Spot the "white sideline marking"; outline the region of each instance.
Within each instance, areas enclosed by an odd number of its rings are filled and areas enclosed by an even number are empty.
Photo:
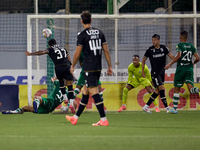
[[[161,135],[156,136],[152,135],[107,135],[109,136],[103,135],[70,135],[62,136],[64,135],[58,136],[53,136],[45,135],[42,137],[52,138],[63,137],[67,137],[84,138],[200,138],[200,135],[189,136],[189,135],[182,136],[176,135],[168,135],[170,136],[166,135],[160,136]],[[36,136],[30,135],[0,135],[0,137],[5,138],[40,138],[41,136],[34,135]]]

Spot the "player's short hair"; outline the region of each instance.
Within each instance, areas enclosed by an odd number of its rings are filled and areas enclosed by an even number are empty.
[[[133,57],[138,57],[139,59],[139,55],[133,55]]]
[[[91,22],[91,13],[88,11],[83,11],[81,14],[81,18],[84,24],[90,24]]]
[[[50,39],[48,42],[49,47],[50,46],[53,46],[57,44],[55,39]]]
[[[151,37],[154,38],[158,38],[156,39],[160,40],[160,35],[156,34],[155,34]]]
[[[188,37],[188,32],[184,30],[180,32],[180,35],[185,39],[189,38]]]

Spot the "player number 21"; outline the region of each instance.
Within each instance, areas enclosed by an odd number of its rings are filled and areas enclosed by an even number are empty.
[[[94,53],[95,56],[96,54],[96,50],[100,50],[102,49],[101,44],[101,39],[94,39],[96,40],[91,40],[89,41],[90,51],[91,49]],[[102,51],[98,51],[100,52]]]

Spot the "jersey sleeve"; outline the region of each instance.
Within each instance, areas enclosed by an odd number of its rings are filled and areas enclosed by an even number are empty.
[[[128,71],[128,82],[132,79],[133,75],[133,72],[130,65],[129,64]]]
[[[169,48],[166,46],[164,46],[165,48],[165,52],[167,55],[172,52],[169,51]]]
[[[147,79],[151,82],[152,80],[151,75],[148,68],[146,64],[145,63],[144,71]]]
[[[52,49],[53,48],[51,48],[50,47],[46,49],[49,53]]]
[[[148,58],[150,53],[149,54],[149,49],[147,49],[144,55],[144,57]]]
[[[176,46],[176,50],[177,52],[181,51],[181,49],[178,43]]]
[[[101,39],[102,45],[105,44],[107,44],[107,42],[104,34],[101,32],[102,34],[102,38]]]
[[[78,33],[77,40],[77,46],[83,46],[84,42],[83,33]]]
[[[192,44],[193,54],[196,53],[197,53],[197,50],[196,49]]]

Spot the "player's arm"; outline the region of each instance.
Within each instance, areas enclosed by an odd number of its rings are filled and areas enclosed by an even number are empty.
[[[82,49],[82,46],[77,46],[74,54],[73,59],[72,65],[70,70],[73,75],[73,73],[75,68],[74,68],[78,61],[79,60]]]
[[[130,67],[128,67],[128,82],[132,80],[133,74],[133,73]]]
[[[171,52],[167,55],[171,58],[172,61],[174,58],[174,57],[172,53]]]
[[[41,55],[48,54],[50,52],[48,50],[44,50],[42,51],[38,51],[31,53],[28,51],[25,52],[26,56],[37,55]]]
[[[113,70],[112,72],[112,70],[111,59],[109,51],[107,44],[108,43],[102,45],[102,46],[104,53],[108,66],[107,74],[110,75],[112,75]]]
[[[146,77],[151,83],[152,80],[151,75],[147,66],[148,65],[145,65],[144,70]]]
[[[168,64],[166,65],[164,69],[168,69],[176,62],[181,58],[181,51],[178,51],[177,55],[176,55],[172,61]]]
[[[146,57],[143,57],[142,62],[142,77],[145,78],[146,76],[144,71],[145,63],[147,59]]]
[[[194,53],[195,61],[194,59],[193,65],[197,63],[200,59],[198,53]]]

